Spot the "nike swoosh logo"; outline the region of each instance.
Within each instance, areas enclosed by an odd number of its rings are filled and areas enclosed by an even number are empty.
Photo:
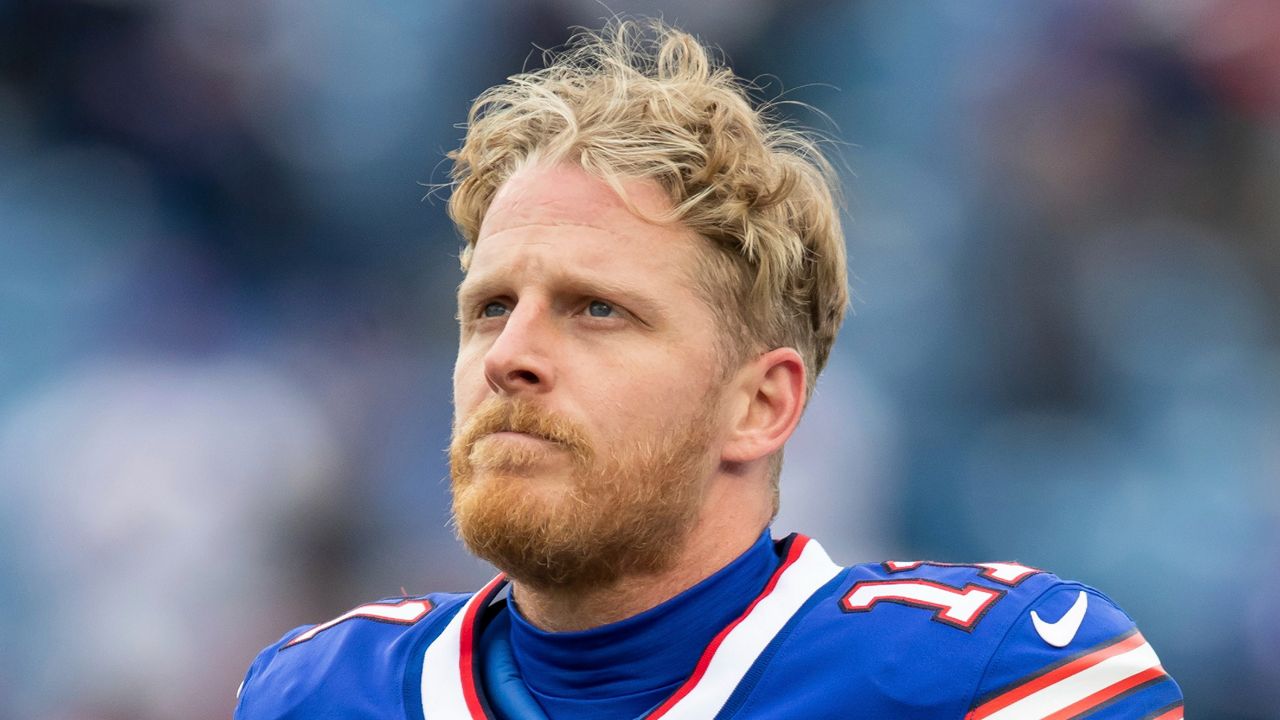
[[[1080,591],[1077,599],[1073,605],[1058,621],[1051,623],[1042,620],[1035,610],[1031,611],[1031,617],[1037,634],[1049,645],[1060,648],[1066,647],[1074,638],[1086,614],[1088,602],[1086,592]]]

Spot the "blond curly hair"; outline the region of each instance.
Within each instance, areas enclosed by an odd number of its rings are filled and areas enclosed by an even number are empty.
[[[844,240],[839,217],[837,176],[812,137],[771,117],[772,105],[753,106],[747,86],[692,36],[662,23],[615,20],[598,32],[582,31],[563,50],[548,52],[546,68],[516,75],[481,94],[470,109],[463,146],[451,153],[454,188],[447,208],[465,241],[461,265],[467,270],[484,215],[501,185],[524,165],[532,161],[573,162],[607,181],[626,200],[620,178],[653,180],[667,192],[674,209],[654,222],[679,221],[712,242],[697,283],[707,302],[727,315],[721,332],[727,365],[735,368],[754,353],[785,346],[796,348],[806,362],[807,395],[826,362],[849,302]]]

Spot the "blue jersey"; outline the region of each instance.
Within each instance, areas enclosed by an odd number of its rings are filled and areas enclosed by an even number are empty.
[[[1130,618],[1098,591],[1016,563],[948,564],[914,561],[837,567],[815,541],[795,534],[779,544],[780,564],[758,596],[707,644],[689,677],[668,697],[641,717],[668,720],[896,719],[1015,720],[1071,718],[1181,720],[1182,694]],[[398,598],[358,607],[327,623],[293,630],[256,657],[241,688],[235,720],[325,719],[500,720],[480,677],[480,637],[506,582],[501,575],[476,594]]]

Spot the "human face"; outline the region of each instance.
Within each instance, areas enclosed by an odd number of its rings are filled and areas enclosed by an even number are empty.
[[[451,448],[455,522],[469,548],[523,582],[553,585],[606,584],[627,573],[663,570],[697,519],[705,484],[719,462],[721,360],[717,357],[715,317],[692,283],[704,240],[679,224],[656,225],[634,215],[606,183],[571,165],[532,165],[516,173],[499,191],[485,217],[459,297],[460,347],[454,376],[455,436]],[[646,181],[623,182],[630,199],[642,212],[656,214],[670,208],[660,188]]]

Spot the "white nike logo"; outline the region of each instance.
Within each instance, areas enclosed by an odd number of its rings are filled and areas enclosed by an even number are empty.
[[[1084,618],[1088,605],[1086,592],[1082,591],[1073,605],[1057,622],[1049,623],[1041,619],[1035,610],[1031,611],[1031,617],[1036,631],[1043,640],[1050,645],[1059,648],[1066,647],[1074,638]]]

